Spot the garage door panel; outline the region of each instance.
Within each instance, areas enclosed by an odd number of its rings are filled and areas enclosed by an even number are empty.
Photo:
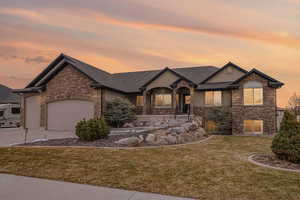
[[[94,117],[94,102],[75,100],[67,100],[65,101],[59,101],[51,103],[48,104],[48,122],[47,126],[49,131],[50,130],[67,131],[74,130],[77,123],[81,120],[86,119],[90,119]]]

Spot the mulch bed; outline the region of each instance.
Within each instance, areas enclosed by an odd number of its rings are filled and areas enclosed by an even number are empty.
[[[124,147],[124,145],[117,144],[113,143],[121,139],[130,137],[131,136],[137,136],[141,134],[125,134],[123,135],[111,135],[106,139],[101,139],[93,141],[88,142],[86,141],[82,141],[77,138],[69,138],[57,139],[53,139],[45,141],[41,141],[23,144],[17,145],[18,146],[84,146],[103,147]],[[144,144],[144,143],[139,146],[149,146],[149,144]]]
[[[300,170],[300,164],[297,164],[293,163],[283,160],[278,159],[275,155],[254,155],[252,158],[253,160],[262,164],[264,164],[273,167],[277,167],[286,169],[295,170]]]
[[[126,134],[122,135],[110,135],[109,138],[105,139],[101,139],[89,142],[85,141],[82,141],[77,138],[73,138],[53,139],[45,141],[41,141],[23,144],[15,145],[18,146],[80,146],[101,147],[129,147],[126,145],[116,144],[115,142],[121,139],[131,137],[131,136],[148,135],[146,134]],[[154,146],[162,146],[159,144],[150,144],[145,142],[141,142],[137,147]],[[206,138],[208,137],[204,137],[199,139],[199,141]],[[175,145],[173,144],[167,144],[170,145]]]

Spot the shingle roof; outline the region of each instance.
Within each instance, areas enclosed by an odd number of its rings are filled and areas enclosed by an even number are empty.
[[[0,102],[1,104],[8,103],[20,103],[20,97],[16,94],[12,93],[12,89],[0,84]]]
[[[235,86],[231,84],[234,82],[218,82],[216,83],[211,83],[199,84],[197,88],[199,90],[222,90],[229,89]]]
[[[169,70],[176,74],[181,78],[188,80],[195,84],[201,83],[205,81],[209,77],[218,72],[222,69],[212,66],[187,67],[181,68],[166,68],[163,70],[155,70],[143,71],[131,72],[119,73],[111,74],[91,65],[90,65],[72,57],[64,54],[61,54],[23,90],[15,90],[15,92],[29,92],[32,90],[30,88],[37,90],[44,85],[63,68],[66,64],[70,64],[88,77],[94,82],[93,87],[105,87],[122,92],[127,93],[133,93],[140,92],[140,88],[146,84],[150,81],[155,79],[155,77],[160,75],[161,72],[165,70]],[[198,85],[197,89],[204,90],[209,89],[221,89],[228,88],[230,84],[228,83],[216,83],[212,84],[202,84]],[[237,66],[232,63],[229,63],[223,67],[223,68],[229,65]]]

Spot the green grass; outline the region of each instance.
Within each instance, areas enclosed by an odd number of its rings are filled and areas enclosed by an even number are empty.
[[[153,149],[127,149],[120,150],[89,148],[0,148],[0,172],[21,175],[102,186],[157,193],[186,197],[198,198],[212,200],[232,199],[237,200],[300,200],[300,173],[287,172],[274,170],[257,166],[245,161],[249,155],[256,152],[269,153],[270,149],[271,139],[258,137],[217,136],[204,143],[173,147],[165,147]]]

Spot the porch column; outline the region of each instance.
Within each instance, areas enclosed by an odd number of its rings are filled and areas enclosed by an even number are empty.
[[[175,87],[172,91],[172,105],[174,112],[175,114],[176,112],[176,108],[178,101],[177,103],[176,94],[176,90]]]
[[[147,92],[145,89],[143,92],[143,115],[146,115],[147,113]]]
[[[194,105],[193,107],[194,101],[194,88],[190,88],[190,99],[191,97],[190,102],[190,114],[192,115],[194,112]]]

